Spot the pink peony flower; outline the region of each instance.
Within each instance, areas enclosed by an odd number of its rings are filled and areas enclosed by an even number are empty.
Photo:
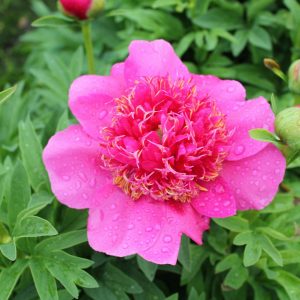
[[[82,20],[88,19],[90,17],[96,15],[103,10],[105,0],[59,0],[59,6],[63,13],[65,13],[65,14],[76,18]]]
[[[70,90],[70,107],[80,124],[72,126],[52,137],[44,151],[43,158],[50,177],[53,192],[61,203],[76,209],[89,208],[88,239],[91,247],[98,251],[117,256],[125,256],[137,253],[147,260],[161,264],[176,264],[182,233],[186,234],[198,244],[202,244],[202,233],[209,227],[209,217],[222,218],[235,215],[237,210],[262,209],[272,200],[284,175],[285,161],[282,155],[273,145],[253,140],[249,137],[248,130],[255,128],[266,128],[273,131],[274,116],[267,101],[261,97],[245,102],[245,90],[238,81],[222,80],[213,76],[195,75],[190,73],[174,52],[170,44],[162,40],[152,41],[133,41],[129,48],[129,57],[122,63],[114,65],[109,76],[82,76],[75,81]]]

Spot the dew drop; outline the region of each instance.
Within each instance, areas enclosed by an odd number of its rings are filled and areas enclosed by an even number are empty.
[[[253,170],[252,173],[255,177],[258,173],[257,170]]]
[[[120,215],[119,213],[118,213],[114,215],[112,220],[115,221],[117,221],[119,219]]]
[[[215,187],[215,192],[219,194],[221,194],[225,192],[225,190],[222,184],[217,184]]]
[[[128,230],[132,230],[134,227],[134,225],[132,224],[130,224],[127,226]]]
[[[126,244],[123,244],[122,248],[125,249],[126,249],[130,246],[129,245],[125,243]]]
[[[146,232],[150,232],[154,229],[151,227],[147,227],[146,230]]]
[[[70,179],[70,177],[66,175],[62,177],[64,181],[69,181]]]
[[[172,237],[170,235],[166,235],[165,237],[164,235],[163,241],[166,243],[170,243],[172,241]]]
[[[84,199],[88,199],[88,198],[87,194],[83,193],[82,196]]]
[[[230,94],[231,93],[235,91],[235,87],[231,86],[232,87],[228,87],[227,90]]]
[[[226,207],[228,207],[230,205],[230,201],[227,200],[223,202],[223,206]]]
[[[81,182],[79,181],[78,180],[75,184],[76,191],[77,189],[78,191],[81,187]]]
[[[164,247],[160,250],[164,253],[170,252],[168,251],[170,250],[166,247]]]
[[[240,189],[236,189],[236,193],[239,194],[240,194],[241,190]]]
[[[104,110],[100,112],[99,115],[99,119],[102,120],[106,117],[108,113],[107,110]]]
[[[280,169],[275,169],[275,174],[279,174],[280,173]]]
[[[112,204],[111,207],[112,210],[116,208],[116,205],[114,204]]]
[[[245,149],[246,148],[242,145],[238,145],[234,148],[234,152],[236,155],[240,155],[244,153]]]

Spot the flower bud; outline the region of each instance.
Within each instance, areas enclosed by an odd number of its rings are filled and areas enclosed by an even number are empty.
[[[276,117],[275,123],[275,127],[276,133],[280,138],[290,149],[295,150],[300,150],[300,107],[293,107],[282,110]]]
[[[103,0],[59,0],[58,4],[60,9],[65,15],[73,17],[80,20],[84,20],[95,16],[101,12],[103,10],[105,1]]]
[[[300,59],[299,59],[292,63],[292,64],[289,69],[288,74],[288,76],[289,80],[288,81],[290,90],[295,93],[300,94]]]

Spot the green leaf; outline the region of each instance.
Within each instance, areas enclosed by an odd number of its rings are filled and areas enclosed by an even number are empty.
[[[272,259],[277,265],[281,266],[283,265],[282,258],[280,253],[269,238],[265,235],[260,234],[258,240],[261,247]]]
[[[288,249],[290,250],[286,250],[280,251],[281,256],[283,261],[283,265],[294,264],[299,264],[300,262],[300,251],[298,250]]]
[[[42,161],[42,147],[31,122],[29,118],[24,122],[20,122],[19,127],[19,143],[24,166],[26,170],[31,184],[33,188],[37,191],[41,185],[48,182],[48,176]]]
[[[35,252],[38,253],[45,253],[50,252],[56,250],[61,250],[69,248],[85,242],[87,241],[87,236],[85,228],[84,230],[80,230],[64,233],[54,237],[48,238],[40,242],[35,248]]]
[[[30,260],[30,264],[29,264],[33,278],[36,289],[41,300],[58,300],[57,288],[55,279],[52,276],[48,271],[45,266],[42,260],[43,259],[34,258]]]
[[[74,20],[71,19],[63,16],[49,15],[51,16],[45,16],[38,19],[33,22],[32,25],[34,27],[50,27],[65,26],[69,26],[75,24]]]
[[[190,291],[188,298],[188,300],[198,300],[199,298],[198,294],[195,288],[193,286],[192,289]]]
[[[9,233],[4,224],[0,223],[0,244],[5,244],[10,242],[11,241],[11,237]]]
[[[76,78],[81,75],[83,67],[84,57],[83,47],[79,47],[76,52],[72,56],[69,68],[69,71],[72,79],[75,78]]]
[[[0,299],[3,300],[8,300],[19,278],[22,274],[27,266],[28,262],[25,260],[19,259],[9,267],[2,270],[0,274]]]
[[[26,237],[30,237],[49,236],[54,235],[58,234],[58,233],[54,227],[46,220],[36,216],[28,216],[30,217],[23,218],[16,226],[13,232],[13,236],[17,238]]]
[[[300,290],[300,279],[294,275],[288,272],[281,269],[277,271],[277,277],[274,278],[274,280],[282,286],[290,297],[290,300],[299,300]]]
[[[256,140],[265,142],[269,142],[275,145],[275,146],[279,146],[281,145],[280,141],[274,134],[270,132],[265,129],[251,129],[250,131],[249,129],[249,134],[251,137],[252,138]]]
[[[222,227],[230,230],[234,232],[241,232],[245,231],[249,229],[249,224],[247,220],[237,216],[233,216],[225,219],[213,219],[215,223]]]
[[[12,96],[15,92],[17,88],[17,85],[14,86],[9,88],[5,90],[0,92],[0,105],[2,104]]]
[[[266,50],[270,50],[272,49],[272,45],[270,36],[268,32],[261,27],[257,26],[255,26],[250,30],[249,35],[249,40],[251,44],[255,46]]]
[[[67,128],[70,124],[69,118],[68,115],[68,110],[65,110],[63,114],[61,116],[57,124],[57,126],[56,131],[60,131]]]
[[[217,28],[221,28],[227,30],[238,29],[243,27],[243,22],[242,17],[238,14],[232,11],[224,9],[218,8],[212,8],[205,14],[201,16],[199,16],[193,19],[193,22],[197,25],[203,28],[213,29]]]
[[[286,236],[280,232],[270,227],[257,227],[256,230],[260,232],[264,233],[273,238],[279,240],[283,241],[287,241],[291,240],[291,238]]]
[[[7,258],[12,261],[15,261],[17,256],[17,252],[16,245],[14,240],[11,241],[11,242],[4,244],[0,244],[0,250],[3,255]]]
[[[194,40],[195,36],[195,34],[196,33],[192,32],[183,37],[179,42],[175,49],[176,52],[179,57],[181,57],[187,50],[190,46]]]
[[[233,266],[229,272],[227,274],[224,280],[224,285],[230,287],[234,289],[238,289],[244,284],[248,277],[248,270],[240,264],[236,265],[233,265]]]
[[[241,260],[239,256],[235,253],[233,253],[225,257],[216,265],[215,270],[216,273],[219,273],[232,268],[235,265],[241,264]]]
[[[183,265],[185,269],[190,270],[191,263],[190,258],[190,241],[188,237],[184,235],[183,234],[181,241],[180,249],[178,258],[179,262]]]
[[[174,294],[164,299],[167,300],[178,300],[178,296],[179,298],[178,293]]]
[[[153,281],[154,278],[158,267],[159,266],[155,264],[145,260],[142,258],[138,256],[137,257],[137,262],[139,267],[145,275],[150,281]]]
[[[232,52],[234,56],[238,56],[243,50],[246,47],[248,39],[248,31],[246,30],[237,30],[234,36],[235,40],[231,45]]]
[[[233,239],[233,244],[239,246],[248,244],[252,239],[253,238],[253,234],[252,231],[244,231],[246,232],[242,232],[235,236],[234,241]]]
[[[125,292],[132,294],[138,294],[142,292],[143,292],[143,290],[141,286],[133,279],[128,276],[119,269],[111,264],[109,263],[108,263],[105,268],[103,275],[103,277],[106,283],[106,285],[114,287],[114,285],[116,289],[120,289],[120,288]]]
[[[21,162],[19,160],[16,164],[12,174],[10,185],[10,190],[8,202],[8,218],[11,230],[14,227],[18,214],[27,207],[30,199],[30,189],[27,174]]]
[[[288,193],[278,193],[275,197],[271,204],[264,209],[259,212],[262,213],[278,213],[285,212],[293,208],[294,207],[293,200],[294,202],[294,198],[292,194]]]
[[[20,212],[17,217],[17,222],[19,222],[24,218],[35,215],[46,206],[52,202],[54,198],[55,197],[45,192],[41,192],[33,195],[29,203],[27,208]]]
[[[244,252],[243,263],[245,267],[248,267],[253,265],[256,263],[257,263],[261,256],[262,250],[260,246],[261,245],[257,245],[254,240],[252,241],[246,245]]]

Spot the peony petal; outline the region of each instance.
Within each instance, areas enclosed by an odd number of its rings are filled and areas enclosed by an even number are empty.
[[[158,264],[169,264],[174,265],[176,264],[179,251],[182,233],[183,233],[190,237],[198,244],[202,244],[202,238],[203,232],[209,228],[209,218],[203,216],[197,213],[189,203],[186,204],[178,203],[173,204],[167,203],[166,207],[165,224],[159,237],[152,247],[138,254],[145,259]]]
[[[246,92],[244,87],[238,81],[232,80],[222,80],[214,76],[210,75],[197,75],[193,74],[193,78],[196,84],[199,95],[203,97],[208,97],[212,99],[216,102],[218,109],[220,109],[222,113],[226,114],[231,111],[233,106],[237,103],[244,102],[246,97]]]
[[[180,243],[181,233],[185,232],[193,237],[199,244],[201,241],[202,232],[208,228],[208,219],[199,215],[190,207],[178,212],[168,204],[145,197],[135,201],[131,199],[120,190],[117,190],[107,198],[103,198],[98,208],[93,209],[89,211],[88,232],[88,237],[91,247],[97,251],[104,252],[109,255],[122,256],[132,255],[137,253],[146,259],[156,263],[164,264],[168,263],[172,264],[176,264]]]
[[[141,77],[148,76],[170,76],[174,79],[179,78],[191,78],[188,70],[178,57],[169,43],[163,40],[157,40],[152,42],[144,41],[134,41],[130,44],[129,49],[129,55],[125,62],[125,77],[129,84],[132,84]]]
[[[237,201],[237,208],[241,210],[252,209],[262,209],[271,202],[277,191],[280,183],[283,179],[286,164],[285,159],[279,150],[274,146],[269,144],[267,147],[255,155],[238,161],[226,161],[223,169],[221,175],[230,187],[233,192],[234,196]]]
[[[142,198],[136,201],[133,200],[120,189],[116,188],[110,196],[102,199],[98,207],[89,211],[88,230],[88,237],[90,245],[97,251],[104,252],[110,255],[121,256],[127,256],[149,248],[159,236],[164,225],[163,217],[165,214],[165,206],[158,202],[147,198]]]
[[[72,112],[87,133],[95,139],[99,139],[100,135],[100,130],[104,127],[110,125],[114,111],[115,104],[113,99],[123,94],[123,84],[121,80],[119,81],[116,77],[110,76],[84,75],[74,81],[70,89],[69,96],[69,105]]]
[[[100,168],[99,155],[99,143],[92,139],[85,133],[80,125],[73,125],[63,131],[59,132],[50,139],[43,153],[43,160],[49,175],[51,184],[52,190],[55,195],[60,202],[70,207],[79,209],[93,207],[99,199],[99,196],[110,192],[112,184],[112,179],[109,172],[105,171]]]
[[[270,131],[274,131],[274,122],[275,118],[273,113],[269,104],[263,97],[259,97],[259,98],[241,103],[237,103],[227,115],[227,125],[229,130],[235,130],[231,141],[232,143],[229,155],[227,158],[229,160],[237,160],[245,158],[255,154],[260,151],[268,145],[268,143],[257,141],[251,138],[249,134],[249,130],[257,128],[264,128]]]
[[[192,200],[192,205],[198,212],[200,214],[213,218],[223,218],[235,215],[236,213],[236,201],[228,185],[224,181],[223,179],[219,177],[214,181],[205,185],[205,188],[209,191],[205,192],[201,192],[198,197]]]

